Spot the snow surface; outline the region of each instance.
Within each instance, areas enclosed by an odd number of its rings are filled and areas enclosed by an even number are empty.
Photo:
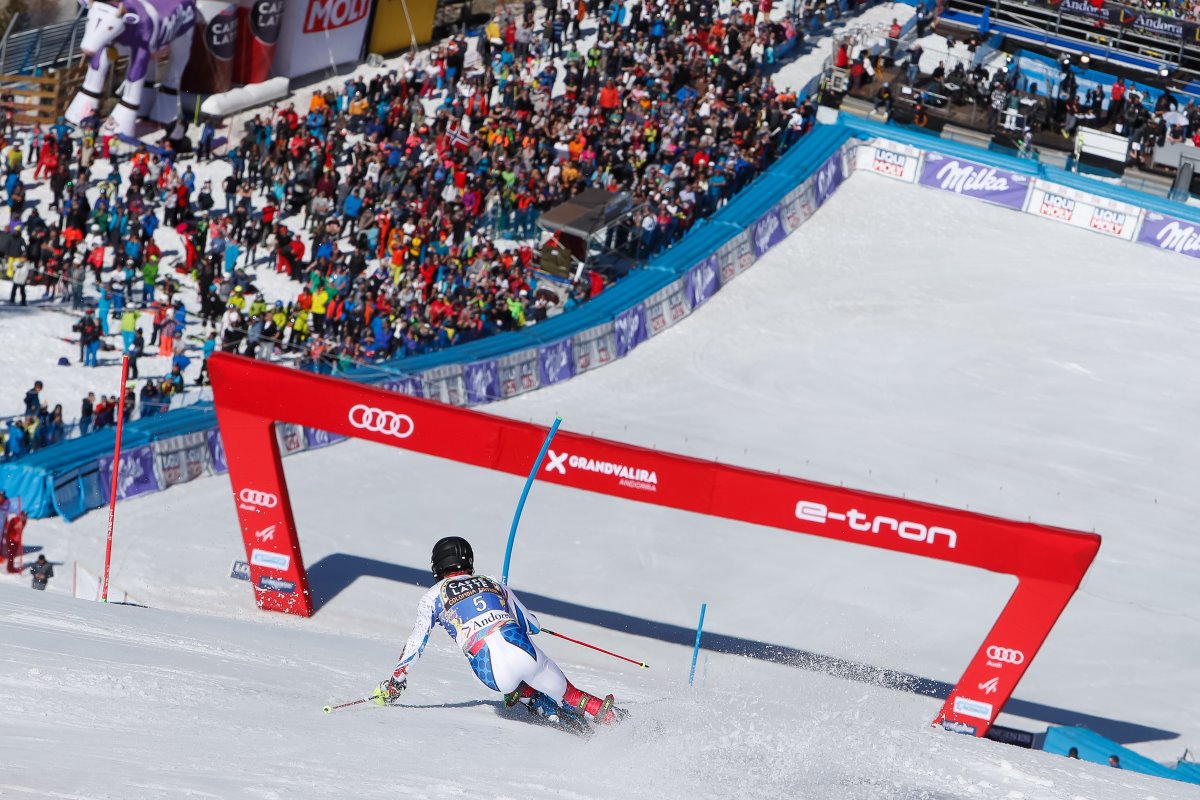
[[[289,486],[320,611],[310,621],[256,611],[248,585],[226,578],[231,560],[244,557],[227,479],[218,476],[124,503],[118,509],[113,582],[152,608],[106,607],[69,599],[72,560],[98,571],[104,552],[104,514],[32,522],[26,540],[64,565],[46,594],[31,594],[23,579],[0,575],[0,748],[22,771],[0,775],[0,795],[79,797],[499,797],[1112,798],[1194,798],[1196,788],[929,729],[941,701],[862,680],[876,666],[939,682],[956,680],[1013,587],[1008,577],[538,484],[525,510],[511,580],[548,627],[650,663],[645,671],[543,635],[538,641],[582,688],[612,693],[634,713],[628,725],[586,741],[500,717],[496,698],[475,680],[447,638],[437,633],[415,671],[402,709],[355,708],[326,717],[319,707],[360,696],[390,671],[427,578],[428,546],[441,535],[471,538],[480,568],[497,572],[521,479],[355,441],[287,459]],[[1103,534],[1099,559],[1024,679],[1000,723],[1040,731],[1047,724],[1086,724],[1166,763],[1200,743],[1197,545],[1189,523],[1198,512],[1189,447],[1200,432],[1194,394],[1199,276],[1187,260],[950,195],[859,173],[798,232],[690,317],[614,365],[488,409],[545,423],[560,412],[568,429],[809,478]],[[739,636],[751,656],[703,653],[694,690],[688,688],[689,634],[705,601],[708,642]],[[755,659],[769,644],[827,656],[828,674]]]

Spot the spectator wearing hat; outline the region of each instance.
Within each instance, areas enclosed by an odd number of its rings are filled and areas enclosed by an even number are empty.
[[[32,583],[31,584],[32,588],[39,591],[44,591],[50,578],[54,577],[54,572],[52,564],[48,562],[44,554],[39,554],[38,558],[31,568]]]

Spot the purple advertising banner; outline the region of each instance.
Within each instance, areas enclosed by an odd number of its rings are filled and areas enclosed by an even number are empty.
[[[814,178],[815,196],[816,207],[821,207],[845,179],[842,152],[839,150],[818,170]]]
[[[545,386],[572,378],[575,374],[575,359],[572,340],[568,338],[540,348],[538,352],[541,385]]]
[[[617,315],[614,321],[614,328],[617,356],[623,358],[637,346],[646,340],[647,336],[645,306],[640,303]]]
[[[118,499],[122,500],[161,489],[154,467],[154,449],[152,445],[147,445],[122,453],[118,487]],[[107,492],[111,485],[112,475],[112,456],[99,458],[97,463],[100,481]]]
[[[318,429],[303,427],[306,444],[306,449],[312,449],[327,446],[341,441],[347,438],[345,436]]]
[[[422,397],[422,380],[417,376],[402,376],[404,377],[393,378],[381,383],[381,387],[389,391],[416,397]]]
[[[766,252],[785,238],[786,234],[780,216],[778,206],[756,221],[752,227],[752,239],[756,258],[761,258]]]
[[[1171,217],[1147,211],[1137,241],[1143,244],[1195,258],[1200,258],[1200,225],[1191,223]]]
[[[466,401],[468,405],[488,403],[500,398],[500,384],[497,363],[493,360],[464,365],[463,376],[466,394]]]
[[[1028,186],[1028,177],[1008,171],[934,153],[927,153],[919,181],[923,185],[972,197],[1018,210],[1023,208]]]
[[[700,306],[717,292],[720,288],[719,277],[719,269],[716,256],[712,254],[686,273],[686,279],[687,293],[693,309]]]
[[[213,473],[218,474],[227,472],[228,468],[223,443],[220,436],[219,428],[212,428],[206,432],[209,455],[209,463]]]

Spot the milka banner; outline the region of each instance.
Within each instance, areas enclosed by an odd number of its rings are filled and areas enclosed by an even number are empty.
[[[401,376],[403,377],[392,378],[382,382],[380,386],[386,390],[411,396],[422,397],[422,382],[420,378],[415,376]]]
[[[779,207],[771,209],[768,213],[759,218],[752,226],[752,235],[754,251],[756,258],[761,258],[773,247],[784,239],[787,234],[781,221]]]
[[[1060,10],[1063,14],[1095,21],[1107,26],[1120,26],[1148,36],[1179,42],[1185,39],[1193,42],[1200,41],[1200,27],[1197,23],[1155,13],[1125,5],[1106,2],[1095,4],[1087,0],[1033,0],[1034,4]]]
[[[576,374],[572,339],[568,338],[543,347],[538,350],[539,373],[542,386],[546,386],[570,379]]]
[[[1146,212],[1137,240],[1140,243],[1194,258],[1200,258],[1200,225],[1152,212]]]
[[[825,203],[845,179],[845,172],[843,164],[843,152],[839,149],[820,168],[813,177],[815,196],[815,203],[818,208]]]
[[[1008,171],[934,153],[927,153],[921,172],[919,184],[979,199],[1022,211],[1028,187],[1028,177]]]
[[[213,428],[206,431],[206,435],[209,454],[209,464],[211,471],[215,474],[220,474],[228,471],[228,467],[225,454],[225,450],[221,438],[219,428]]]
[[[154,446],[146,445],[121,454],[118,482],[117,498],[122,500],[161,489],[154,466]],[[111,487],[113,458],[110,456],[98,458],[97,464],[100,480],[107,487]]]
[[[498,367],[495,360],[466,364],[463,369],[463,377],[465,388],[467,406],[492,402],[500,398],[500,384]]]
[[[304,427],[305,449],[314,449],[323,447],[345,440],[345,436],[318,429]]]
[[[719,273],[716,256],[712,255],[706,258],[686,273],[686,281],[688,296],[692,310],[697,308],[714,295],[720,288]]]
[[[624,357],[647,338],[645,307],[640,303],[617,315],[613,324],[615,335],[617,357]]]

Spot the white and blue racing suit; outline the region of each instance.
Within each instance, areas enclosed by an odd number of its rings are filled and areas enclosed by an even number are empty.
[[[523,682],[559,702],[569,685],[561,669],[530,640],[529,634],[540,630],[536,619],[504,584],[488,576],[463,574],[445,578],[432,587],[419,602],[416,621],[394,672],[395,680],[404,679],[413,663],[421,654],[435,625],[440,624],[462,649],[477,677],[489,688],[506,694],[516,689]]]

